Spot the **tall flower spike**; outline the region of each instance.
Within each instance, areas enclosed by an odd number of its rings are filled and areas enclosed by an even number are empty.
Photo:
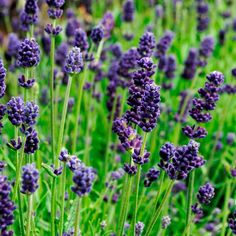
[[[184,69],[182,73],[182,76],[184,79],[191,80],[193,79],[196,73],[197,66],[198,60],[198,54],[196,49],[195,48],[191,48],[189,51],[187,58],[184,63],[185,65]]]
[[[106,14],[104,15],[102,20],[101,23],[103,25],[104,29],[104,36],[105,38],[109,38],[112,30],[114,27],[114,18],[112,13],[108,11],[109,12],[104,13]]]
[[[5,81],[6,73],[6,69],[4,67],[3,62],[0,57],[0,98],[1,98],[5,95],[6,87]]]
[[[215,190],[213,186],[209,183],[204,184],[206,185],[201,186],[198,192],[197,196],[199,203],[206,205],[210,203],[215,194]]]
[[[134,4],[133,0],[126,0],[123,5],[123,11],[122,18],[124,22],[132,22],[134,18]]]
[[[75,33],[74,46],[79,47],[82,52],[86,51],[89,47],[87,36],[85,31],[81,28],[80,28],[76,30]]]
[[[12,231],[8,231],[8,226],[12,225],[14,220],[14,216],[13,213],[16,208],[13,202],[10,200],[11,184],[8,182],[6,177],[2,175],[0,175],[0,219],[0,235],[4,236],[8,236],[13,235],[13,232]]]
[[[77,47],[73,47],[73,48],[69,53],[66,60],[64,69],[65,69],[66,72],[70,74],[76,73],[80,73],[83,67],[83,59],[82,54],[80,50],[81,49]]]
[[[28,135],[27,133],[26,140],[24,148],[24,152],[27,154],[34,154],[39,148],[39,144],[38,133],[33,129]]]
[[[73,179],[74,185],[71,189],[75,193],[80,197],[81,197],[87,194],[92,190],[92,186],[95,179],[95,174],[93,168],[84,166],[85,165],[81,165],[74,173]]]
[[[35,124],[36,123],[36,119],[39,113],[39,109],[38,105],[34,104],[36,103],[30,102],[26,102],[24,110],[23,117],[24,124],[27,124],[25,125],[31,126]]]
[[[33,164],[27,164],[27,165],[22,167],[22,181],[21,192],[24,194],[32,194],[38,189],[38,185],[39,173],[35,166],[34,162]]]
[[[153,33],[149,32],[145,32],[140,39],[138,48],[137,49],[141,57],[151,57],[153,53],[153,49],[155,48],[155,37]]]
[[[7,112],[8,118],[13,125],[18,126],[22,124],[24,119],[24,102],[22,98],[20,97],[12,97],[10,101],[7,104]]]
[[[158,58],[162,58],[160,57],[165,56],[166,53],[169,48],[170,47],[174,37],[174,33],[170,31],[166,31],[163,36],[163,38],[162,36],[156,46],[157,51],[156,52],[155,56]]]
[[[20,45],[18,51],[17,60],[17,64],[22,67],[31,67],[36,66],[39,64],[40,58],[40,51],[38,43],[33,39],[25,39]]]
[[[103,26],[99,25],[97,26],[92,29],[90,37],[91,37],[92,41],[96,44],[97,44],[103,39],[104,35],[104,33]]]

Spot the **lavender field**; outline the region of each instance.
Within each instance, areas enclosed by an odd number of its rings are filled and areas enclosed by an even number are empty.
[[[0,0],[0,236],[211,236],[236,236],[236,39],[236,0],[41,0]]]

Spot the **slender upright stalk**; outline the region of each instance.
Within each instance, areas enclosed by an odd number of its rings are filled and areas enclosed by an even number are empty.
[[[191,209],[193,197],[194,187],[195,174],[195,170],[191,171],[193,172],[190,172],[189,176],[188,187],[187,202],[186,219],[186,236],[190,236],[191,230]]]
[[[51,190],[52,188],[51,195],[51,235],[54,236],[55,236],[55,225],[56,209],[56,195],[55,197],[56,191],[56,178],[54,178],[52,179]]]
[[[225,233],[227,225],[228,209],[228,203],[230,198],[231,190],[231,181],[232,181],[231,179],[227,179],[226,186],[226,193],[224,202],[223,215],[222,227],[220,236],[225,236]]]
[[[112,135],[112,126],[115,114],[116,107],[117,103],[117,95],[115,95],[114,103],[113,104],[111,116],[110,118],[108,130],[107,143],[105,154],[105,173],[104,175],[105,179],[108,171],[109,158],[110,148],[111,139]]]
[[[72,77],[70,74],[66,90],[64,103],[63,106],[62,116],[60,126],[59,133],[59,137],[57,145],[58,145],[57,156],[58,156],[60,152],[62,147],[61,147],[63,142],[63,138],[65,126],[66,117],[67,113],[69,97],[71,88],[72,81]]]
[[[24,234],[24,226],[23,213],[21,201],[21,196],[19,186],[18,189],[17,193],[18,203],[19,214],[20,228],[20,235],[23,236]]]
[[[59,235],[62,236],[63,234],[64,219],[64,215],[65,201],[65,193],[66,177],[66,165],[64,162],[62,177],[61,195],[61,206],[60,221]]]
[[[33,203],[33,196],[31,193],[28,197],[28,204],[27,219],[26,232],[26,236],[30,236],[31,234],[30,235],[31,229],[31,221],[32,217]]]
[[[160,204],[160,205],[155,212],[154,215],[151,220],[147,227],[146,234],[145,232],[144,236],[148,236],[150,235],[155,224],[158,219],[165,204],[168,199],[171,192],[172,188],[174,184],[174,180],[172,180],[170,181],[164,196],[161,203]]]
[[[83,74],[84,73],[81,79],[82,80],[79,80],[78,97],[76,107],[75,124],[74,133],[72,141],[72,153],[75,153],[76,149],[76,144],[78,133],[79,117],[80,114],[81,104],[83,89],[84,82],[87,76],[87,70],[88,72],[87,66],[85,66],[84,70]]]
[[[81,201],[80,197],[78,197],[77,202],[76,210],[75,215],[74,230],[74,235],[79,235],[79,222],[80,210],[81,206],[79,205],[81,205]]]
[[[51,64],[50,79],[50,103],[51,117],[51,138],[51,152],[54,164],[58,163],[57,162],[57,158],[55,156],[55,149],[54,145],[55,139],[55,118],[54,101],[55,103],[54,94],[54,76],[55,58],[55,38],[56,37],[52,36],[51,41],[50,59]],[[54,19],[53,23],[54,27],[56,23]]]
[[[137,221],[138,204],[139,188],[141,173],[141,169],[142,169],[141,165],[138,165],[137,168],[137,174],[135,176],[135,183],[134,194],[135,198],[134,203],[134,213],[132,222],[131,227],[131,234],[135,235],[135,225]],[[147,138],[148,133],[144,132],[143,142],[142,145],[140,153],[141,158],[143,155],[145,150]]]
[[[117,236],[123,236],[124,226],[124,225],[127,215],[129,203],[130,194],[131,190],[132,180],[132,176],[128,175],[126,175],[126,180],[124,184],[124,189],[123,198],[121,204],[121,210],[119,219],[118,224],[118,232]]]

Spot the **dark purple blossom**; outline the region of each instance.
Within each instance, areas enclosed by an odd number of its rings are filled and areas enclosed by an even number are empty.
[[[7,144],[8,147],[14,150],[19,150],[22,146],[22,142],[20,137],[19,136],[16,140],[14,139],[10,140]]]
[[[58,25],[58,26],[53,27],[53,25],[51,24],[47,24],[45,28],[46,29],[44,29],[47,34],[55,36],[60,35],[58,34],[62,31],[62,27]]]
[[[207,132],[205,128],[197,126],[196,128],[195,125],[191,126],[189,126],[187,125],[186,127],[182,128],[183,133],[188,137],[191,139],[205,138],[207,136]]]
[[[39,186],[38,185],[39,173],[37,169],[36,168],[34,163],[30,164],[26,164],[28,165],[22,167],[22,181],[21,192],[25,194],[32,194],[37,190]]]
[[[131,176],[136,174],[137,172],[137,166],[136,165],[132,165],[125,163],[123,167],[124,171],[129,175]]]
[[[33,154],[39,149],[39,145],[38,132],[37,134],[36,130],[32,129],[32,130],[26,137],[25,145],[24,148],[24,152],[27,154]]]
[[[23,74],[19,76],[18,79],[18,85],[22,87],[27,89],[32,88],[35,82],[35,79],[26,79],[26,78]]]
[[[12,225],[14,221],[14,215],[13,213],[16,208],[16,207],[12,201],[11,202],[10,196],[11,190],[11,186],[10,182],[8,182],[6,177],[2,175],[0,175],[0,219],[0,234],[4,236],[10,235],[9,236],[13,235],[13,231],[8,231],[8,226]]]
[[[137,50],[139,53],[141,57],[151,57],[153,53],[153,49],[155,48],[155,37],[153,33],[149,32],[145,32],[142,36],[139,41],[139,45],[137,49]]]
[[[99,25],[97,26],[92,29],[90,37],[91,37],[92,41],[96,44],[100,43],[100,42],[103,38],[104,37],[104,33],[103,26]]]
[[[82,54],[80,50],[81,49],[77,47],[73,47],[73,48],[69,53],[66,59],[65,66],[64,68],[66,72],[70,74],[73,73],[80,73],[83,67],[83,59]]]
[[[67,165],[72,172],[74,172],[79,169],[82,164],[81,160],[76,156],[74,155],[70,156],[67,158]],[[66,154],[64,154],[63,160],[63,162],[66,157]]]
[[[39,113],[39,109],[38,105],[34,104],[36,103],[30,102],[26,102],[23,114],[23,121],[25,125],[31,126],[35,124],[36,123],[36,119]]]
[[[18,126],[22,124],[23,123],[24,115],[24,102],[22,98],[20,97],[12,97],[10,101],[7,104],[7,112],[8,118],[13,125]]]
[[[0,57],[0,98],[1,98],[5,95],[6,87],[5,81],[6,73],[6,69],[4,67],[3,62]]]
[[[74,42],[74,46],[79,47],[82,52],[86,51],[89,47],[87,36],[86,32],[81,28],[80,28],[75,31]]]
[[[182,73],[182,76],[184,79],[191,80],[195,77],[198,61],[198,54],[196,49],[195,48],[191,48],[189,51],[187,58],[185,61],[185,65],[184,69]]]
[[[84,166],[85,165],[80,165],[80,166],[74,173],[73,179],[74,185],[71,189],[75,193],[80,197],[81,197],[91,192],[93,183],[95,179],[95,175],[94,170],[93,168]]]
[[[38,43],[33,39],[25,39],[20,45],[18,51],[17,60],[17,64],[22,67],[31,67],[36,66],[39,64],[40,56],[40,51]]]
[[[123,4],[123,11],[122,18],[124,22],[132,22],[134,18],[134,4],[133,0],[126,0]]]
[[[157,180],[160,174],[160,171],[154,167],[153,167],[149,169],[145,176],[144,185],[146,187],[150,187],[150,186],[153,182]]]
[[[157,58],[159,58],[165,55],[166,55],[166,53],[169,48],[170,47],[173,40],[174,36],[173,32],[169,31],[166,31],[162,37],[160,39],[156,46],[157,52],[156,50],[156,54],[155,54]]]
[[[212,199],[215,195],[215,190],[213,186],[209,183],[204,184],[206,185],[201,186],[198,192],[197,196],[199,203],[206,205],[210,203]]]
[[[101,22],[102,26],[103,24],[104,30],[104,36],[105,38],[109,38],[112,30],[114,27],[114,18],[111,12],[110,13],[109,11],[105,13]]]
[[[144,223],[139,221],[139,223],[138,221],[135,225],[135,236],[141,236],[145,226]]]

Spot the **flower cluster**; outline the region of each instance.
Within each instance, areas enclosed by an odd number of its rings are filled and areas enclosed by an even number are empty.
[[[154,167],[153,167],[149,169],[145,176],[144,185],[146,187],[150,187],[153,182],[157,180],[160,174],[160,171]]]
[[[26,39],[20,43],[18,50],[17,61],[18,66],[26,68],[33,67],[38,65],[40,60],[40,51],[38,43],[33,39]]]
[[[198,192],[197,196],[199,203],[206,205],[210,203],[215,194],[215,190],[213,186],[209,183],[204,184],[206,185],[201,186]]]
[[[92,29],[90,37],[91,37],[92,41],[96,44],[97,44],[103,39],[104,35],[104,33],[103,26],[99,25],[97,26]]]
[[[198,53],[196,49],[195,48],[191,48],[189,51],[187,58],[185,61],[185,65],[184,69],[182,73],[182,76],[184,79],[191,80],[193,79],[196,73],[196,71],[198,63]]]
[[[101,22],[102,26],[103,24],[104,30],[104,36],[105,38],[109,38],[112,30],[114,27],[114,18],[111,12],[110,13],[109,11],[105,13]]]
[[[5,81],[6,73],[6,69],[4,67],[3,62],[0,58],[0,98],[1,98],[5,95],[6,87]]]
[[[6,177],[2,175],[0,175],[0,218],[0,235],[9,235],[9,236],[13,235],[13,232],[7,230],[7,227],[13,224],[14,218],[14,217],[13,213],[16,208],[14,204],[10,199],[11,186]]]
[[[202,67],[205,67],[207,64],[207,57],[208,59],[211,55],[214,49],[214,38],[210,36],[208,36],[206,37],[202,40],[198,55],[199,57],[198,65]]]
[[[208,75],[207,76],[207,80],[210,82],[206,82],[204,88],[199,89],[198,92],[201,98],[194,98],[193,101],[193,107],[189,112],[190,116],[195,120],[198,122],[202,123],[207,122],[212,119],[211,115],[210,115],[209,111],[215,109],[215,102],[219,100],[219,96],[218,92],[219,90],[219,86],[224,82],[224,78],[223,74],[217,71],[215,71]],[[206,111],[206,113],[202,112]]]
[[[228,219],[228,224],[230,229],[232,230],[233,234],[236,234],[236,210]]]
[[[7,111],[8,118],[13,125],[16,126],[21,126],[21,132],[26,135],[26,140],[24,149],[25,153],[29,154],[33,154],[39,147],[39,142],[38,135],[34,128],[35,122],[36,124],[36,119],[39,113],[39,108],[36,104],[32,102],[28,102],[24,103],[23,99],[20,97],[12,97],[10,101],[7,104],[7,108],[6,113]]]
[[[173,32],[169,31],[166,31],[162,37],[160,39],[156,46],[157,52],[156,50],[155,56],[158,58],[160,58],[166,55],[166,53],[169,48],[170,47],[173,40],[174,36]]]
[[[133,82],[129,88],[129,96],[127,102],[129,106],[131,106],[130,110],[125,113],[125,117],[128,121],[138,125],[138,126],[144,130],[142,131],[149,132],[156,127],[157,120],[160,114],[160,87],[155,84],[150,78],[154,73],[154,69],[155,67],[150,57],[144,57],[139,60],[138,63],[141,68],[138,71],[134,72],[132,78]]]
[[[73,179],[74,185],[71,189],[75,193],[80,197],[81,197],[87,194],[91,191],[93,183],[95,179],[95,176],[94,169],[90,167],[86,167],[85,165],[80,165],[80,166],[74,173]]]
[[[22,167],[22,181],[21,192],[25,194],[32,194],[38,189],[38,185],[39,173],[35,166],[34,162],[33,164],[27,164],[27,165]]]
[[[155,37],[153,33],[149,32],[145,32],[141,38],[140,37],[139,45],[137,49],[137,50],[139,53],[141,57],[151,57],[153,53],[153,49],[155,48]]]
[[[176,147],[172,144],[170,143],[166,143],[161,147],[160,154],[161,159],[159,164],[159,167],[165,171],[171,179],[178,179],[176,180],[186,179],[189,173],[193,170],[202,166],[205,162],[202,157],[201,158],[198,154],[199,147],[199,143],[196,142],[192,140],[190,140],[190,141],[187,145],[179,146],[181,147]]]
[[[132,22],[134,17],[134,4],[133,0],[126,0],[123,5],[123,13],[122,18],[124,22]]]
[[[26,0],[24,10],[22,11],[20,15],[21,27],[22,30],[27,31],[29,30],[30,26],[38,22],[38,9],[37,0]]]
[[[61,17],[63,13],[63,10],[60,8],[64,5],[65,1],[66,0],[46,0],[46,4],[47,3],[49,7],[48,12],[48,16],[53,19],[56,19]]]
[[[204,0],[200,0],[198,1],[197,2],[197,30],[200,32],[204,31],[208,28],[209,22],[210,21],[209,16],[208,17],[209,11],[208,5]]]
[[[138,221],[135,225],[135,236],[141,236],[145,226],[144,223],[139,221],[139,223]]]
[[[73,48],[69,53],[66,59],[65,66],[64,68],[65,72],[70,73],[68,74],[78,73],[82,70],[83,66],[83,59],[82,54],[80,50],[81,49],[77,47],[73,47]]]
[[[82,52],[86,51],[89,47],[87,36],[86,32],[81,28],[80,28],[75,31],[74,40],[74,46],[80,48],[81,52]]]

